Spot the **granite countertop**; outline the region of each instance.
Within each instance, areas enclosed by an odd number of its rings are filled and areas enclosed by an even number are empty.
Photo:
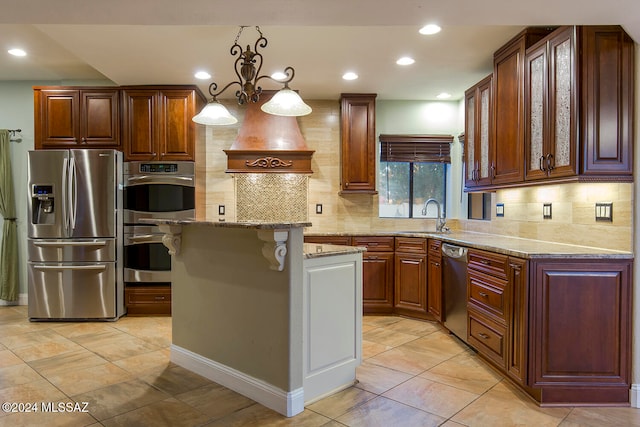
[[[338,245],[326,244],[305,243],[303,246],[304,258],[306,259],[348,254],[365,252],[367,250],[363,247],[359,247]]]
[[[363,236],[427,237],[438,239],[446,243],[453,244],[500,253],[505,255],[523,258],[587,258],[600,259],[604,258],[633,259],[633,252],[559,243],[476,232],[454,231],[443,233],[424,231],[400,232],[385,232],[349,233],[345,232],[327,233],[313,233],[307,230],[307,235],[327,236],[336,235]]]
[[[182,219],[178,220],[174,219],[152,219],[141,219],[140,222],[144,223],[160,225],[205,225],[218,228],[233,228],[256,229],[289,229],[310,227],[312,224],[308,222],[237,222],[190,220],[186,220]]]

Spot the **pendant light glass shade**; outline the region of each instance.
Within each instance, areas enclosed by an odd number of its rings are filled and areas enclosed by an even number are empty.
[[[267,102],[261,106],[261,110],[269,114],[283,116],[302,116],[310,114],[312,111],[311,107],[306,104],[296,92],[286,87],[279,91]]]
[[[202,110],[201,112],[192,118],[194,122],[205,125],[229,125],[237,123],[237,119],[229,113],[227,109],[215,99],[211,99]]]

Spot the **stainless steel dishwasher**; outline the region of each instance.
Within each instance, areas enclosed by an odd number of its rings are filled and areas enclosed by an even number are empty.
[[[445,311],[444,316],[444,325],[448,330],[466,343],[467,341],[467,267],[468,259],[467,248],[444,243],[442,244],[443,264],[443,276],[444,298]]]

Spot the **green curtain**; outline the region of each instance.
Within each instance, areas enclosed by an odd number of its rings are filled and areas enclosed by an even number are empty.
[[[11,165],[10,152],[10,140],[8,130],[0,129],[0,214],[3,218],[2,241],[0,247],[0,299],[10,301],[14,301],[18,299],[18,258],[17,231],[15,203]]]

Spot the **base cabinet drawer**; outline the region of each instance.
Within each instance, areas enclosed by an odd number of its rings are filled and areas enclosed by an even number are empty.
[[[502,323],[506,322],[507,303],[506,298],[506,294],[507,282],[502,280],[486,276],[471,269],[468,269],[468,301],[500,319]]]
[[[499,366],[503,368],[506,366],[506,329],[502,326],[486,318],[473,310],[469,310],[469,317],[468,315],[469,327],[469,344],[476,348],[482,354],[493,361]]]
[[[144,316],[167,315],[171,315],[171,286],[128,286],[125,290],[125,302],[127,309],[128,316]]]

